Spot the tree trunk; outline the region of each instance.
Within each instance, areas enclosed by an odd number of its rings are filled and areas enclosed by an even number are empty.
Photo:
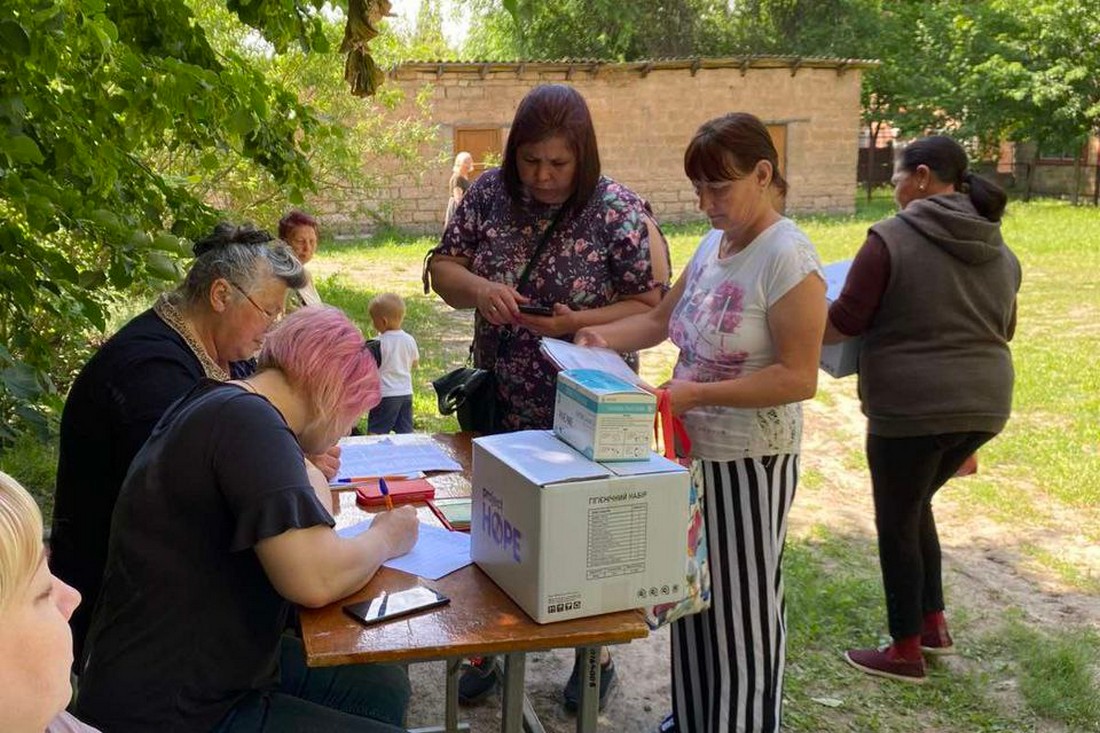
[[[1071,200],[1074,207],[1080,205],[1080,191],[1083,171],[1082,166],[1082,150],[1078,150],[1074,160],[1074,180]]]
[[[868,126],[869,138],[869,143],[866,169],[866,192],[868,204],[871,201],[873,192],[874,178],[874,157],[877,141],[877,137],[883,123],[880,120],[878,123]]]
[[[1094,206],[1100,206],[1100,148],[1098,148],[1095,158],[1095,171],[1093,189],[1092,202]],[[1094,130],[1091,135],[1100,136],[1100,130]],[[1090,146],[1093,144],[1090,138]]]
[[[1030,163],[1027,171],[1024,195],[1024,201],[1029,202],[1031,198],[1033,183],[1040,155],[1040,151],[1039,144],[1036,142]]]

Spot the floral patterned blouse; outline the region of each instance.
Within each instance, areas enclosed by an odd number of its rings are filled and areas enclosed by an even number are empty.
[[[552,234],[521,293],[537,304],[565,303],[575,310],[596,308],[667,285],[654,279],[650,257],[645,202],[629,189],[602,176],[589,202],[579,213],[566,213]],[[499,168],[479,176],[464,196],[433,254],[467,258],[471,272],[493,281],[516,286],[542,235],[560,209],[528,198],[516,207],[505,190]],[[482,319],[479,313],[475,315],[474,364],[494,371],[503,431],[552,428],[555,393],[556,368],[539,352],[539,335],[518,326],[497,327]]]
[[[811,275],[823,276],[820,259],[808,237],[790,219],[782,218],[759,235],[742,250],[730,256],[720,257],[721,231],[711,230],[702,240],[686,270],[684,291],[669,320],[669,337],[680,350],[673,377],[698,382],[712,382],[736,379],[763,369],[777,361],[777,351],[768,320],[770,308],[790,290]],[[728,461],[782,454],[797,454],[800,450],[802,419],[800,402],[757,408],[739,408],[708,404],[688,411],[681,416],[691,440],[693,457],[714,461]]]

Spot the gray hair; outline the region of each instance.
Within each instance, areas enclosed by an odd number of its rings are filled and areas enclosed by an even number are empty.
[[[197,256],[184,281],[176,291],[188,305],[196,305],[205,301],[214,282],[221,278],[235,284],[247,292],[253,291],[263,282],[272,277],[281,280],[290,288],[296,289],[304,286],[307,281],[305,270],[288,245],[264,232],[247,225],[239,227],[221,222],[212,235],[195,243],[194,250]]]

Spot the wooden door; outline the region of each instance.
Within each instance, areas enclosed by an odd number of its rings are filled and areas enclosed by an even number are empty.
[[[497,127],[456,127],[454,131],[454,141],[453,156],[463,151],[470,153],[473,158],[475,166],[471,176],[471,181],[475,179],[488,168],[498,165],[503,153],[501,128]],[[491,163],[486,163],[487,153],[490,157]]]

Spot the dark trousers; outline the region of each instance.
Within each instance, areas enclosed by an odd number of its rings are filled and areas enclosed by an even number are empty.
[[[369,411],[367,430],[368,434],[387,434],[391,432],[402,433],[413,433],[413,395],[401,395],[399,396],[383,397],[378,405],[373,409]]]
[[[407,675],[399,666],[387,664],[371,664],[309,669],[305,663],[305,656],[301,641],[293,637],[283,636],[281,653],[281,681],[278,690],[249,693],[237,703],[215,728],[213,733],[305,733],[311,731],[330,733],[401,733],[411,691]]]
[[[890,634],[896,640],[921,633],[924,614],[944,610],[941,567],[941,552],[931,502],[934,495],[955,473],[966,458],[995,435],[988,432],[965,432],[900,438],[890,438],[867,434],[866,450],[872,481],[880,562],[885,592]]]

